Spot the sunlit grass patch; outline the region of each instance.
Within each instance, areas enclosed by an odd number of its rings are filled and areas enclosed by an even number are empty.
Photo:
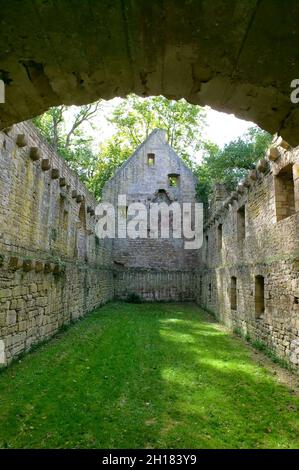
[[[190,304],[137,304],[113,302],[98,310],[11,366],[0,375],[0,447],[75,448],[166,448],[299,448],[299,425],[298,421],[299,399],[288,389],[278,384],[268,371],[253,360],[247,347],[214,324],[197,306]]]

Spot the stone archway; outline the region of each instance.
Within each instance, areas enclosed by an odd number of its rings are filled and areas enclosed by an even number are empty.
[[[143,96],[162,94],[170,98],[185,98],[194,104],[208,104],[216,109],[234,113],[239,117],[251,120],[272,133],[278,132],[292,145],[298,144],[299,107],[290,102],[290,82],[299,76],[299,28],[298,24],[299,6],[297,0],[289,0],[286,8],[285,2],[274,2],[270,0],[251,0],[243,3],[238,0],[192,1],[161,1],[75,2],[63,0],[37,2],[12,0],[1,6],[2,23],[0,33],[2,48],[0,59],[0,79],[6,83],[6,103],[0,106],[1,128],[25,120],[43,112],[51,106],[61,104],[82,104],[102,98],[107,99],[133,92]]]

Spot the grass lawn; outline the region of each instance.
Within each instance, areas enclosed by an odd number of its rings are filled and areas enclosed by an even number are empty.
[[[106,305],[0,373],[0,448],[264,448],[299,448],[299,398],[287,388],[277,383],[273,375],[253,360],[251,351],[237,339],[231,336],[213,322],[197,306],[190,304],[130,304],[113,302]]]

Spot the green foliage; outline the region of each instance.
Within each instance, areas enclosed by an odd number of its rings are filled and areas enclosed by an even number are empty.
[[[7,448],[258,448],[298,448],[298,414],[299,398],[284,387],[265,368],[254,361],[247,347],[220,328],[197,306],[183,303],[135,304],[113,302],[85,317],[48,342],[2,371],[0,377],[0,421],[6,424],[0,427],[0,448]]]
[[[291,370],[291,367],[289,363],[284,359],[278,356],[277,355],[272,349],[270,349],[268,345],[262,341],[258,340],[254,340],[248,333],[244,334],[239,328],[234,328],[233,333],[245,339],[245,341],[249,343],[253,348],[261,352],[266,356],[274,363],[285,369]]]
[[[64,276],[66,271],[66,262],[65,262],[60,258],[56,256],[55,255],[52,260],[58,268],[59,268],[57,273],[55,273],[53,274],[57,277]]]
[[[96,116],[98,111],[100,110],[101,102],[92,104],[79,107],[71,114],[68,108],[64,106],[51,108],[44,114],[32,120],[37,128],[38,128],[42,135],[68,163],[71,168],[76,172],[82,181],[88,184],[93,178],[95,174],[98,161],[98,157],[95,153],[92,147],[92,140],[87,134],[84,125],[93,126],[92,121]]]
[[[130,95],[117,106],[108,121],[115,127],[116,131],[112,138],[105,142],[100,151],[98,158],[98,162],[94,176],[88,181],[87,186],[100,199],[103,187],[116,170],[136,149],[149,135],[154,128],[162,128],[166,130],[168,142],[184,160],[190,168],[195,168],[194,154],[202,148],[202,134],[205,124],[205,111],[201,107],[192,105],[183,100],[177,101],[169,100],[161,96],[146,98],[140,98],[135,95]]]
[[[236,187],[239,181],[245,177],[249,170],[253,168],[258,160],[263,157],[267,147],[271,144],[272,137],[270,134],[256,127],[252,127],[245,135],[240,138],[225,145],[223,149],[218,148],[215,144],[209,142],[205,144],[205,148],[203,160],[196,170],[199,182],[197,192],[199,199],[204,202],[207,203],[213,187],[216,182],[224,183],[229,191],[233,191]]]
[[[117,169],[135,150],[137,146],[143,142],[154,128],[162,128],[166,130],[169,143],[192,169],[196,166],[193,157],[202,147],[202,134],[205,124],[205,111],[201,107],[192,105],[183,100],[177,101],[169,100],[161,96],[146,98],[141,98],[135,95],[128,95],[114,110],[108,121],[115,129],[115,134],[101,145],[99,152],[94,151],[91,140],[87,138],[82,124],[91,122],[100,108],[100,103],[80,107],[71,117],[67,117],[67,108],[63,106],[52,108],[41,116],[37,117],[33,121],[46,139],[63,157],[95,196],[100,200],[103,187]]]
[[[101,199],[102,190],[106,182],[112,177],[116,170],[131,154],[131,149],[116,136],[106,141],[103,145],[102,145],[94,167],[93,175],[88,179],[85,182],[89,190],[94,194],[97,199]]]
[[[274,363],[278,365],[283,368],[290,370],[291,368],[290,364],[284,359],[279,357],[279,356],[263,342],[258,340],[252,340],[250,339],[248,340],[253,347],[258,350],[264,354]]]
[[[154,128],[162,128],[166,130],[168,142],[198,177],[197,195],[199,200],[207,204],[215,181],[225,183],[229,190],[233,190],[236,185],[263,155],[271,140],[271,135],[254,126],[243,137],[231,142],[221,149],[215,144],[204,139],[203,134],[206,123],[206,112],[202,107],[189,104],[184,99],[177,101],[169,100],[162,96],[141,98],[133,94],[120,102],[108,120],[115,129],[114,135],[103,143],[98,151],[94,150],[91,139],[86,133],[84,125],[88,124],[92,126],[92,122],[101,108],[101,102],[77,108],[71,115],[65,106],[53,108],[33,120],[43,135],[66,160],[96,198],[100,199],[104,185],[121,165],[148,136]],[[202,162],[198,164],[194,157],[203,154]]]
[[[206,122],[206,113],[203,107],[189,104],[186,100],[182,99],[178,101],[168,99],[162,96],[141,98],[133,94],[130,95],[117,106],[109,120],[116,128],[118,137],[127,143],[132,151],[145,140],[153,129],[160,128],[166,130],[167,140],[169,144],[173,147],[180,157],[184,159],[191,167],[194,162],[193,157],[202,147],[203,132]]]

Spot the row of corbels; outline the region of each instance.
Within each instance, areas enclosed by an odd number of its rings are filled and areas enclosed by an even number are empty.
[[[267,150],[265,158],[259,160],[256,165],[256,168],[250,171],[246,178],[241,182],[239,184],[236,190],[229,197],[223,204],[204,225],[204,229],[207,229],[212,226],[215,221],[221,216],[223,209],[228,209],[229,206],[233,204],[233,202],[238,200],[238,197],[242,195],[246,189],[250,188],[250,187],[259,177],[267,172],[269,168],[269,161],[276,161],[281,155],[281,149],[290,150],[291,146],[284,140],[279,136],[275,136],[273,141],[269,149]]]
[[[63,263],[57,263],[49,261],[44,262],[44,261],[28,259],[24,259],[20,257],[16,256],[9,257],[8,268],[9,270],[16,271],[21,269],[26,272],[35,271],[37,274],[42,272],[47,273],[59,274],[64,271],[64,267]]]
[[[257,181],[260,175],[266,173],[269,167],[268,161],[265,159],[261,159],[257,164],[255,169],[251,170],[247,176],[243,181],[239,183],[237,189],[228,197],[226,201],[224,201],[222,205],[204,225],[204,229],[210,228],[213,224],[221,215],[223,209],[228,209],[234,202],[238,200],[239,196],[242,196],[246,189],[249,189],[252,184]]]
[[[51,170],[51,178],[55,180],[59,178],[59,183],[60,187],[64,187],[68,185],[65,177],[60,177],[59,169],[55,168],[51,168],[51,164],[49,159],[42,159],[40,151],[38,147],[29,147],[29,155],[32,161],[37,161],[41,160],[41,167],[42,171],[47,171]],[[18,147],[23,147],[27,146],[27,140],[25,134],[17,134],[16,139],[16,143]],[[80,203],[84,201],[84,196],[79,194],[76,190],[72,190],[72,198],[76,200],[77,203]],[[91,206],[87,206],[87,212],[91,216],[95,216],[95,210]]]
[[[277,160],[281,157],[282,153],[282,149],[285,150],[290,150],[291,146],[280,136],[275,135],[275,136],[271,145],[267,151],[266,156],[270,161],[275,161]]]
[[[224,201],[222,205],[212,216],[204,225],[204,229],[210,228],[213,224],[222,214],[223,210],[228,209],[230,205],[233,205],[234,201],[237,201],[240,196],[242,196],[246,189],[249,189],[252,184],[259,178],[259,174],[267,173],[268,167],[268,163],[265,159],[261,159],[256,166],[256,169],[251,170],[248,175],[243,181],[239,183],[236,190]]]

